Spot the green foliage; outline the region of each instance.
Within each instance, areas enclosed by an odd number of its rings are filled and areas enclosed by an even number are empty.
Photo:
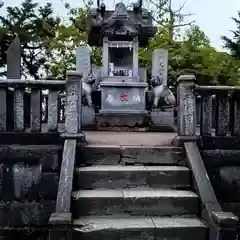
[[[71,9],[70,7],[68,14],[70,23],[66,24],[61,23],[57,31],[56,36],[47,43],[48,49],[48,56],[50,64],[45,65],[49,75],[55,78],[65,79],[67,71],[70,70],[75,69],[76,57],[76,53],[75,51],[77,47],[82,45],[86,45],[87,41],[87,16],[89,4],[84,8],[79,8]],[[92,63],[96,65],[101,65],[101,51],[97,48],[92,48]]]
[[[240,59],[240,14],[240,10],[238,13],[238,17],[239,19],[235,18],[232,18],[234,22],[235,22],[237,26],[237,30],[231,32],[234,34],[233,39],[227,38],[229,37],[223,36],[222,38],[225,44],[225,47],[229,49],[231,53],[235,58]]]
[[[238,84],[238,72],[239,62],[226,53],[219,52],[210,45],[210,41],[204,33],[204,32],[200,30],[198,26],[193,26],[186,31],[182,40],[176,41],[171,38],[171,36],[167,30],[168,26],[164,27],[159,30],[155,37],[151,40],[147,48],[140,50],[140,64],[151,68],[152,63],[151,61],[152,51],[157,48],[164,48],[169,50],[169,80],[170,84],[175,84],[175,81],[180,74],[191,73],[197,75],[197,84]]]
[[[0,67],[6,66],[6,51],[15,35],[18,34],[22,44],[23,71],[25,75],[30,75],[36,79],[41,77],[40,72],[42,72],[50,78],[55,78],[66,79],[66,71],[75,69],[75,62],[76,48],[81,45],[86,45],[87,41],[87,16],[89,8],[93,2],[85,0],[83,8],[72,8],[69,4],[65,3],[65,8],[67,9],[69,21],[66,23],[53,16],[53,10],[51,4],[47,3],[43,8],[32,0],[24,0],[20,7],[7,7],[7,17],[0,17]],[[235,33],[233,41],[224,37],[226,45],[231,51],[235,58],[226,53],[217,51],[214,47],[211,46],[210,41],[203,31],[197,26],[190,23],[184,24],[182,19],[187,14],[181,14],[182,6],[177,10],[172,10],[171,5],[171,0],[160,0],[161,8],[158,7],[155,15],[159,24],[159,28],[157,33],[153,39],[151,39],[147,47],[139,50],[139,59],[140,65],[145,66],[150,70],[152,63],[152,53],[154,49],[159,48],[169,49],[169,83],[174,85],[178,75],[186,73],[192,73],[196,75],[198,84],[238,84],[240,60],[237,59],[240,55],[240,20],[233,19],[238,25],[238,29]],[[92,47],[92,63],[95,65],[101,65],[101,49]],[[179,28],[187,26],[187,30],[183,35]]]
[[[53,12],[52,5],[49,3],[42,7],[32,0],[24,0],[20,6],[11,7],[7,7],[7,12],[6,17],[0,15],[0,52],[1,62],[0,66],[3,67],[6,65],[6,52],[11,42],[14,38],[17,33],[21,41],[22,53],[22,59],[23,63],[22,66],[24,75],[30,75],[36,79],[40,77],[40,73],[41,66],[46,62],[45,53],[45,41],[53,38],[55,34],[55,30],[57,27],[60,20],[53,17]]]

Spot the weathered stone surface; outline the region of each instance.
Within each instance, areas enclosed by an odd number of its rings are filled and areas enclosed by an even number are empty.
[[[154,110],[156,111],[151,111],[151,120],[153,125],[173,125],[174,123],[174,112],[172,111],[166,111]]]
[[[42,201],[40,202],[19,202],[3,203],[3,201],[0,205],[1,217],[1,226],[21,226],[26,225],[24,226],[31,225],[46,225],[51,214],[54,210],[55,206],[55,202],[53,201]]]
[[[182,148],[167,147],[140,146],[122,146],[121,148],[122,154],[121,158],[122,157],[121,161],[125,163],[133,163],[150,164],[169,165],[173,165],[180,163],[183,159],[184,153]]]
[[[122,217],[113,218],[104,216],[102,217],[95,216],[97,217],[87,217],[77,220],[75,220],[73,224],[75,225],[74,232],[74,237],[79,238],[81,235],[81,239],[93,240],[98,238],[102,240],[115,240],[119,239],[124,240],[154,240],[155,238],[154,233],[155,227],[150,217],[135,217],[137,218],[131,217],[132,218],[126,217]]]
[[[73,203],[74,213],[72,213],[76,216],[85,216],[90,214],[93,215],[112,215],[118,213],[124,213],[124,199],[123,192],[120,190],[111,190],[107,189],[109,190],[88,190],[73,192],[72,197],[73,195]]]
[[[203,150],[201,151],[201,155],[208,169],[214,168],[214,169],[218,168],[222,166],[240,166],[239,158],[240,156],[240,150],[236,149],[215,149],[211,150]]]
[[[227,203],[222,203],[223,210],[229,212],[233,212],[236,216],[240,217],[240,203],[238,202],[229,202]]]
[[[48,235],[48,230],[46,229],[37,229],[33,227],[27,227],[21,228],[23,227],[18,228],[14,227],[15,228],[10,228],[2,230],[0,230],[0,237],[5,240],[18,239],[30,240],[35,239],[33,240],[47,239]]]
[[[218,187],[218,193],[222,201],[235,202],[240,201],[240,166],[238,167],[221,167],[219,171],[219,178],[218,185],[222,187]]]
[[[72,188],[73,182],[74,168],[76,155],[76,140],[65,140],[62,160],[61,169],[59,180],[59,184],[57,196],[56,213],[65,212],[70,212],[71,198]]]
[[[122,188],[141,187],[172,188],[186,188],[190,187],[190,171],[186,167],[164,166],[140,166],[102,165],[103,166],[82,167],[76,169],[75,181],[75,185],[77,189],[92,189],[103,188],[107,189]]]
[[[77,164],[97,165],[108,165],[112,164],[115,165],[119,163],[121,155],[120,147],[119,146],[99,145],[88,145],[82,148],[78,148],[77,157]]]
[[[51,200],[52,200],[56,199],[58,188],[58,184],[59,178],[58,174],[54,173],[47,173],[43,172],[41,175],[41,179],[39,185],[39,195],[40,199]]]
[[[123,192],[125,200],[125,211],[131,214],[136,215],[142,214],[144,215],[159,216],[182,215],[197,215],[199,211],[198,206],[198,199],[197,195],[192,192],[187,191],[167,190],[159,190],[155,189],[149,190],[129,189],[124,189]]]
[[[155,240],[163,240],[167,239],[172,240],[190,240],[194,239],[199,240],[203,240],[208,239],[208,233],[206,225],[198,219],[194,218],[159,218],[153,217],[152,219],[155,226],[156,227],[155,232],[156,236]]]
[[[194,215],[198,214],[198,199],[197,195],[192,192],[186,191],[169,190],[143,189],[126,189],[122,190],[82,190],[73,193],[74,204],[73,206],[75,210],[74,212],[79,216],[94,215],[109,215],[118,214],[143,215],[163,216],[170,215]]]
[[[151,240],[155,239],[160,240],[193,240],[191,239],[202,240],[207,239],[207,230],[206,225],[199,220],[195,218],[183,218],[153,217],[129,217],[95,216],[91,217],[84,217],[80,219],[75,220],[73,224],[75,225],[74,232],[74,238],[88,239],[103,239],[110,240],[126,239],[130,240],[134,239],[139,240]]]
[[[18,162],[23,162],[27,164],[35,164],[39,163],[43,166],[43,171],[51,171],[58,170],[59,168],[60,161],[61,157],[62,147],[61,146],[53,145],[30,145],[26,146],[16,145],[12,145],[7,148],[7,156],[5,159],[8,163],[13,162],[11,163]]]

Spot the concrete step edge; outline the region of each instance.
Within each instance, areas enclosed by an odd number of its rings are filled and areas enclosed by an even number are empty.
[[[82,172],[90,172],[94,171],[103,172],[114,172],[135,171],[137,172],[142,171],[146,171],[150,172],[153,171],[164,172],[164,171],[168,172],[172,171],[176,172],[179,171],[188,172],[191,170],[190,169],[184,166],[140,166],[133,166],[113,165],[93,165],[95,166],[77,167],[75,169],[75,173],[79,174]]]
[[[113,229],[111,230],[118,229],[129,229],[133,228],[137,229],[137,228],[141,229],[148,228],[168,229],[177,228],[201,228],[206,229],[207,227],[204,222],[203,222],[198,218],[191,217],[186,218],[176,217],[163,217],[129,216],[125,217],[119,216],[89,216],[85,217],[82,217],[78,219],[74,219],[73,224],[76,231],[89,232],[98,230]]]
[[[150,189],[143,188],[145,189],[137,188],[132,188],[127,189],[105,189],[87,190],[83,190],[73,191],[72,194],[73,199],[76,200],[82,198],[138,198],[136,199],[145,198],[194,198],[198,198],[197,194],[191,191],[184,190],[166,189]]]

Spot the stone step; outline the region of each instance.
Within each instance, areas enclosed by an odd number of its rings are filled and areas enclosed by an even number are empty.
[[[134,165],[138,164],[145,165],[185,165],[185,156],[184,149],[179,147],[167,146],[143,146],[139,145],[135,146],[114,145],[94,144],[90,144],[85,146],[78,145],[77,152],[77,159],[76,164],[81,166],[86,165],[90,166],[91,165]]]
[[[190,191],[166,189],[148,189],[135,188],[131,189],[121,189],[111,190],[107,189],[91,190],[84,190],[74,191],[72,194],[73,199],[72,203],[73,209],[73,213],[76,217],[80,216],[95,215],[112,215],[116,214],[129,215],[145,215],[160,216],[183,215],[198,215],[199,211],[199,200],[197,195]]]
[[[76,239],[89,240],[97,239],[106,240],[117,240],[121,239],[132,240],[134,239],[139,240],[194,240],[207,240],[207,228],[205,224],[196,218],[184,218],[152,217],[123,217],[101,216],[93,216],[91,217],[85,217],[74,221],[74,230],[73,235]]]
[[[163,188],[186,189],[190,188],[191,178],[191,173],[189,169],[185,167],[181,166],[132,166],[110,165],[97,165],[99,166],[81,167],[75,169],[75,189],[99,189],[104,188],[109,189],[141,187]]]

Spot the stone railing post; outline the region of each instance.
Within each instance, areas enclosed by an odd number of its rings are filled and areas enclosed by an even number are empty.
[[[196,79],[194,75],[181,75],[178,79],[177,97],[178,111],[178,135],[177,140],[178,141],[173,144],[180,145],[185,141],[191,141],[196,138],[196,102],[194,89],[195,87],[195,81]]]
[[[76,71],[68,73],[68,77],[66,85],[66,97],[65,120],[65,133],[61,135],[65,139],[62,158],[61,169],[58,187],[58,191],[56,205],[56,211],[50,216],[49,223],[51,227],[49,234],[49,240],[72,240],[71,225],[72,221],[71,204],[71,195],[72,191],[74,170],[76,154],[76,148],[77,140],[81,140],[84,139],[84,135],[81,132],[81,101],[82,89],[81,80],[82,74]]]
[[[82,84],[81,80],[82,76],[81,72],[75,71],[71,71],[73,72],[68,72],[68,77],[66,85],[66,98],[65,119],[65,134],[70,135],[75,135],[81,132],[81,115],[82,109],[81,104],[82,88]]]
[[[239,220],[233,213],[229,212],[213,212],[212,214],[213,226],[210,226],[209,240],[236,240],[237,238],[237,230],[238,220]]]

